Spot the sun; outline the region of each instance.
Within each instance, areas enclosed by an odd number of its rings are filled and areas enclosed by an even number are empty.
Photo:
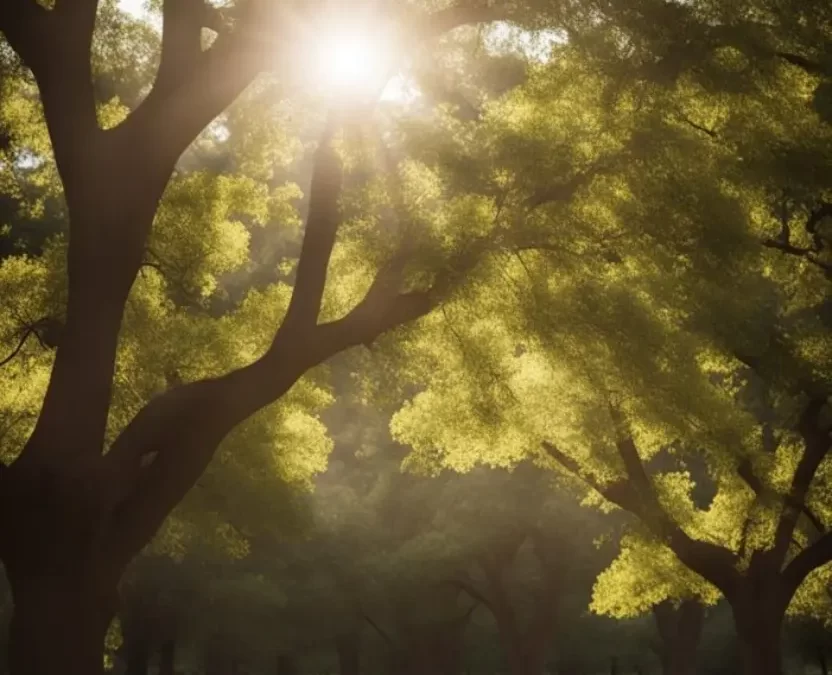
[[[317,84],[328,93],[337,97],[363,98],[378,93],[384,86],[395,68],[395,55],[389,40],[384,37],[387,32],[363,23],[346,21],[342,19],[328,28],[318,33],[316,61],[315,67]]]

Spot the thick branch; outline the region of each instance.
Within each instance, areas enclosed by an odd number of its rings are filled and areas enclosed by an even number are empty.
[[[734,587],[739,576],[734,567],[736,555],[728,549],[714,544],[693,539],[682,530],[663,509],[657,499],[651,483],[645,472],[631,439],[627,439],[616,444],[627,472],[627,477],[605,486],[586,475],[575,460],[567,457],[550,443],[544,442],[543,446],[549,455],[611,502],[639,518],[653,533],[664,541],[684,564],[728,594]]]
[[[0,6],[0,31],[5,37],[11,47],[32,70],[39,69],[45,64],[43,44],[49,28],[50,14],[34,0],[5,0]]]
[[[165,0],[163,8],[163,26],[161,60],[154,86],[160,92],[171,92],[194,72],[202,55],[201,35],[203,26],[209,14],[204,0]]]
[[[248,39],[247,32],[251,30],[252,14],[241,20],[233,32],[221,34],[209,49],[195,57],[190,49],[186,55],[175,55],[179,51],[171,43],[167,60],[163,56],[159,78],[151,92],[122,126],[129,135],[152,142],[155,156],[163,164],[172,166],[193,140],[241,94],[266,64],[267,48],[254,39]]]
[[[203,472],[221,441],[233,428],[260,409],[284,395],[307,370],[346,348],[371,342],[384,331],[427,313],[433,306],[430,293],[397,294],[377,279],[367,296],[353,311],[341,320],[299,332],[278,334],[270,350],[255,363],[216,379],[192,383],[172,390],[154,400],[133,420],[113,446],[107,458],[113,470],[113,497],[125,501],[113,528],[114,548],[127,559],[140,550]],[[142,469],[142,460],[150,456],[156,457],[148,467]]]
[[[801,414],[797,429],[804,442],[804,450],[793,477],[786,502],[782,510],[775,534],[772,555],[779,567],[785,559],[799,516],[803,511],[809,489],[820,464],[826,456],[832,444],[829,434],[829,429],[819,428],[821,413],[826,403],[825,398],[816,398],[810,400]]]
[[[338,201],[341,193],[342,179],[341,163],[332,144],[335,120],[330,120],[317,151],[312,179],[309,212],[297,272],[294,290],[284,323],[281,330],[302,330],[316,325],[322,301],[330,258],[336,239],[339,224]]]
[[[750,461],[746,459],[738,466],[738,474],[755,494],[758,498],[762,499],[768,496],[774,496],[779,499],[781,497],[772,491],[768,491],[760,480],[753,471]],[[809,521],[818,533],[822,534],[827,530],[819,518],[815,515],[807,504],[802,504],[795,501],[789,494],[781,498],[793,508],[798,509]]]
[[[35,0],[4,0],[0,9],[0,28],[13,48],[32,71],[38,84],[55,157],[63,181],[68,203],[72,204],[74,184],[82,178],[79,166],[84,154],[89,152],[97,126],[90,57],[93,33],[98,2],[94,0],[58,1],[53,11],[44,10]]]
[[[786,588],[790,594],[793,594],[811,572],[832,561],[832,532],[827,532],[815,542],[804,549],[787,565],[783,573],[783,577]]]
[[[832,71],[825,67],[819,63],[797,54],[779,51],[781,52],[775,52],[775,56],[785,61],[802,69],[808,73],[815,75],[827,76],[832,75]]]

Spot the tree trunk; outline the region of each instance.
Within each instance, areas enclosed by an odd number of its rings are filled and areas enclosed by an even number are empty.
[[[786,607],[772,598],[772,592],[764,593],[744,592],[731,600],[731,605],[738,638],[740,661],[743,675],[782,675],[781,630]]]
[[[29,577],[7,568],[14,598],[13,614],[9,630],[9,670],[12,675],[100,675],[103,671],[104,640],[109,625],[115,615],[117,592],[107,593],[84,582],[84,578],[58,577]]]
[[[276,671],[277,675],[295,675],[298,671],[296,662],[292,654],[282,653],[277,657],[277,667]]]
[[[175,640],[171,639],[164,642],[161,647],[160,651],[159,668],[159,675],[174,675],[175,671]]]
[[[818,660],[819,667],[822,675],[829,675],[827,661],[825,652],[823,648],[819,647],[817,652]]]
[[[685,600],[676,609],[668,601],[654,607],[654,615],[661,640],[660,655],[663,675],[695,675],[696,653],[701,635],[704,617],[704,607],[697,600]]]
[[[542,675],[545,673],[546,659],[546,644],[531,640],[521,640],[519,644],[510,648],[509,663],[509,667],[511,675]]]
[[[359,675],[360,669],[360,647],[357,635],[345,635],[336,638],[336,648],[338,656],[340,675]]]
[[[149,667],[149,651],[147,643],[144,639],[127,639],[126,656],[127,660],[126,669],[126,675],[147,675]]]

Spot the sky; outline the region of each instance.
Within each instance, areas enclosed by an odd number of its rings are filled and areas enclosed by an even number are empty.
[[[119,5],[121,9],[129,13],[134,15],[139,16],[143,13],[144,0],[119,0]]]

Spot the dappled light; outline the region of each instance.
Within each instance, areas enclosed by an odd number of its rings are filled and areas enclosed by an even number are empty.
[[[832,653],[832,4],[799,0],[568,0],[0,0],[0,675],[828,675]]]

